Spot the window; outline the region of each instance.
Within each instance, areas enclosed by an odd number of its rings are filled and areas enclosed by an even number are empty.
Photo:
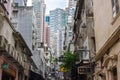
[[[119,4],[118,0],[112,0],[112,5],[113,17],[117,16],[116,15],[119,11]]]
[[[17,30],[18,26],[18,24],[17,23],[13,23],[14,28]]]
[[[18,11],[13,11],[13,17],[16,18],[18,17]]]
[[[69,32],[69,37],[72,37],[72,32]]]

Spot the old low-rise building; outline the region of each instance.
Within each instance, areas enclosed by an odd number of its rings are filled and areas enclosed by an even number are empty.
[[[0,80],[28,80],[29,76],[29,70],[35,70],[36,68],[36,66],[33,61],[31,57],[32,55],[32,54],[26,43],[22,37],[18,32],[16,32],[11,23],[9,19],[6,15],[5,12],[7,12],[3,9],[5,9],[4,5],[1,5],[3,3],[0,3],[0,76]]]
[[[120,56],[119,58],[120,54],[120,0],[93,0],[94,6],[94,12],[95,30],[96,46],[96,54],[95,61],[96,59],[96,64],[94,76],[94,80],[120,80]]]
[[[95,50],[95,42],[94,31],[94,27],[93,23],[94,25],[93,12],[93,1],[91,0],[78,0],[76,6],[76,8],[74,18],[73,34],[73,40],[75,48],[75,54],[76,52],[79,56],[79,60],[80,59],[79,63],[76,64],[77,68],[75,70],[77,69],[77,72],[76,72],[78,76],[75,78],[74,77],[76,76],[73,76],[74,79],[76,80],[76,79],[79,80],[78,77],[83,79],[86,80],[92,80],[93,75],[92,74],[94,71],[93,66],[92,66],[94,62]]]

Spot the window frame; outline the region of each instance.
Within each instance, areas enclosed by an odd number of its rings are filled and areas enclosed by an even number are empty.
[[[119,13],[120,9],[119,4],[119,0],[111,0],[112,8],[112,16],[115,17],[117,17],[115,16]]]

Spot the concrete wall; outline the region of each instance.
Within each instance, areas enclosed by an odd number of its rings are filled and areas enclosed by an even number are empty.
[[[115,23],[112,22],[116,19],[114,17],[113,19],[112,12],[112,5],[111,0],[105,1],[107,0],[93,0],[94,6],[94,16],[95,26],[95,30],[96,44],[96,52],[98,52],[100,50],[107,40],[117,28],[118,28],[119,24],[120,17],[118,17]],[[120,3],[120,0],[119,1]]]
[[[0,35],[4,36],[8,41],[8,44],[12,44],[10,45],[14,46],[15,41],[12,34],[14,32],[11,28],[9,24],[6,19],[1,17],[2,21],[1,23],[0,21],[1,25],[3,22],[3,24],[4,25],[0,26]]]
[[[118,14],[114,17],[113,18],[112,4],[111,0],[106,1],[104,0],[97,0],[99,1],[93,0],[94,6],[94,19],[95,25],[94,27],[95,31],[96,47],[96,53],[100,53],[99,54],[98,58],[96,62],[96,66],[94,76],[95,74],[94,80],[116,80],[113,78],[116,76],[117,78],[117,80],[120,80],[120,74],[119,76],[120,71],[119,66],[120,66],[119,62],[120,60],[119,56],[120,51],[119,46],[120,48],[120,42],[119,38],[120,34],[120,25],[119,27],[120,23],[120,15],[119,11]],[[116,74],[115,76],[112,74],[114,74],[113,69],[116,68],[117,70]],[[100,76],[99,75],[99,74],[103,75],[104,79]],[[118,0],[119,2],[119,6],[120,4],[120,0]]]
[[[20,32],[23,37],[25,40],[27,44],[31,51],[32,51],[32,30],[33,32],[32,28],[33,30],[32,25],[33,27],[32,22],[32,20],[33,16],[32,18],[33,14],[33,8],[31,7],[19,7],[18,10],[18,30],[17,28],[18,32]]]

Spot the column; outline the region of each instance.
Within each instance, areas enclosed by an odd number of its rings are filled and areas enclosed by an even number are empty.
[[[109,80],[108,76],[109,78],[108,74],[109,74],[106,66],[105,68],[106,80]]]
[[[120,65],[120,52],[118,53],[117,66],[117,74],[118,80],[120,80],[120,67],[119,69]],[[120,44],[120,43],[119,42],[119,44]]]
[[[18,71],[19,70],[16,70],[16,76],[15,80],[18,80],[18,74],[19,76]]]

